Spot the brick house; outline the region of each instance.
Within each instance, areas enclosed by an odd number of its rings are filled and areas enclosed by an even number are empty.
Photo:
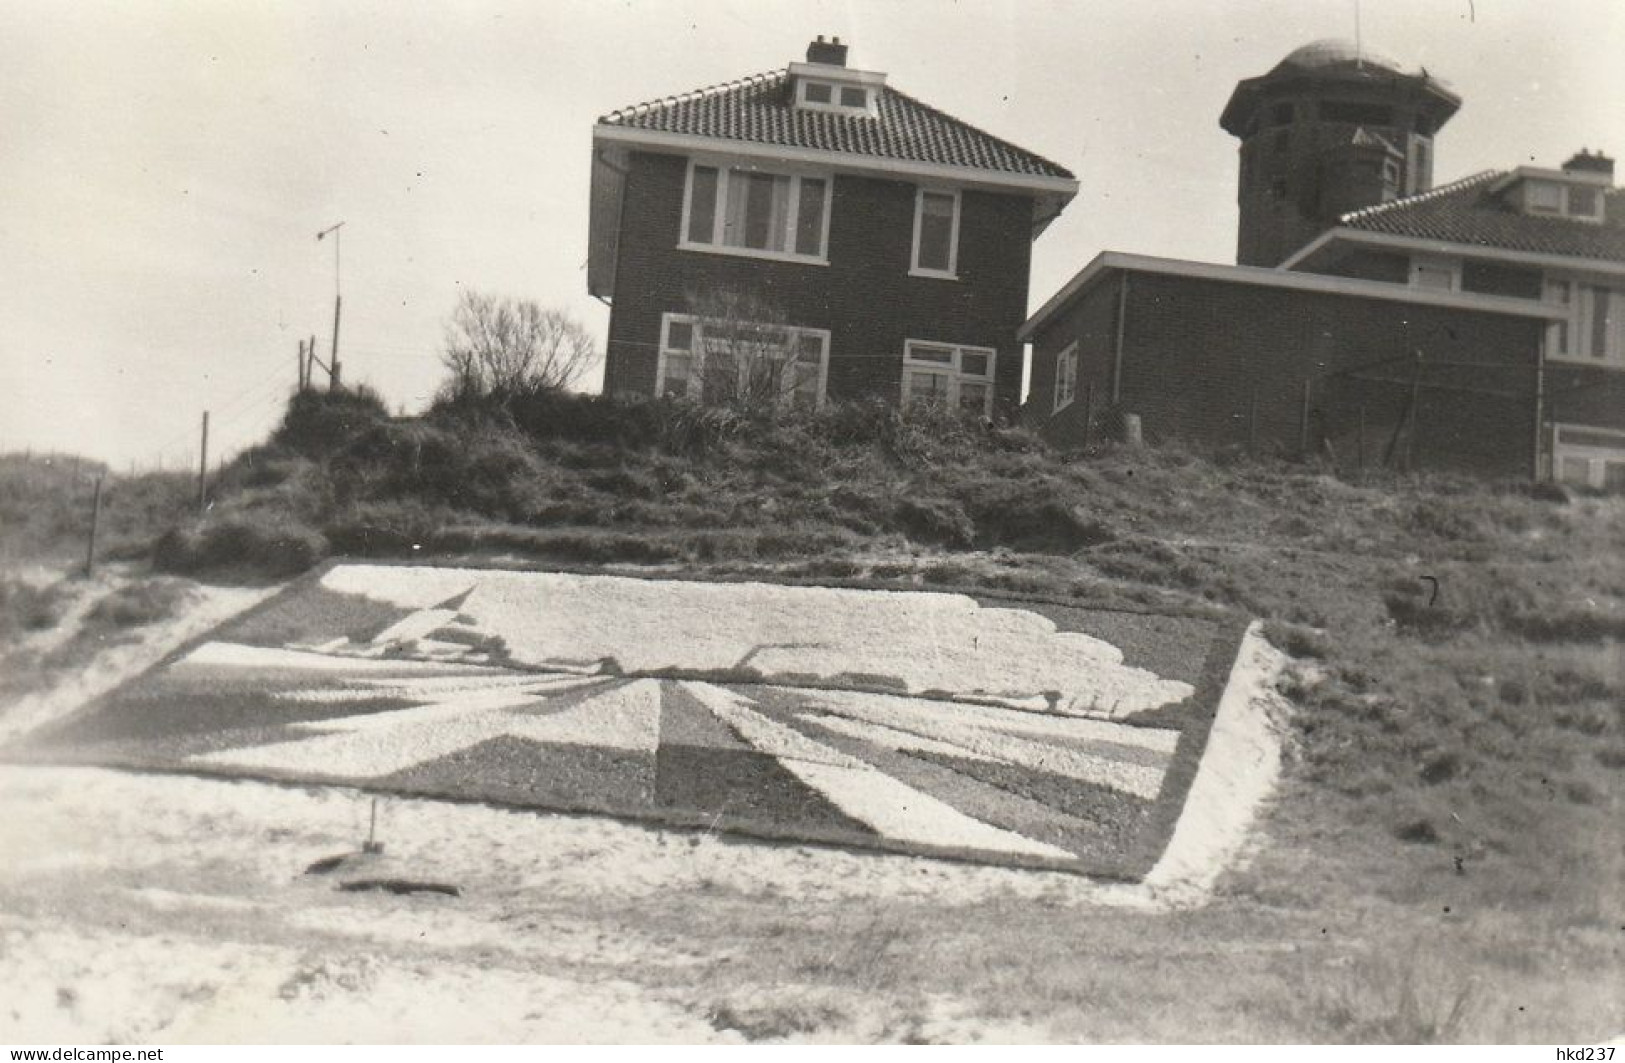
[[[1625,490],[1625,192],[1613,186],[1614,165],[1607,157],[1582,150],[1557,170],[1528,167],[1482,173],[1421,195],[1349,213],[1283,263],[1286,269],[1347,277],[1368,278],[1417,291],[1489,295],[1540,304],[1558,313],[1544,333],[1534,394],[1527,396],[1540,421],[1539,475],[1574,485]]]
[[[1238,84],[1220,122],[1240,140],[1238,267],[1102,254],[1023,325],[1035,353],[1025,419],[1053,441],[1076,444],[1107,413],[1138,413],[1150,438],[1177,436],[1208,445],[1247,444],[1328,454],[1342,465],[1362,460],[1538,478],[1609,489],[1625,488],[1625,198],[1613,185],[1613,161],[1584,151],[1557,170],[1518,167],[1432,188],[1432,137],[1461,102],[1426,72],[1408,73],[1343,43],[1319,42],[1296,50],[1266,75]]]
[[[1011,417],[1019,405],[1025,349],[1015,335],[1026,314],[1031,243],[1077,193],[1069,171],[903,94],[882,73],[848,68],[846,45],[821,38],[808,47],[806,63],[611,112],[594,126],[588,291],[611,305],[604,389],[609,394],[686,396],[706,400],[736,397],[764,382],[774,400],[816,406],[827,399],[882,395],[898,401],[944,401],[989,417]]]

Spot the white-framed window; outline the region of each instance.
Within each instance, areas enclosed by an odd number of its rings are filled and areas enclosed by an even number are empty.
[[[705,318],[692,315],[668,313],[663,315],[655,392],[662,397],[680,397],[715,403],[751,399],[810,409],[823,405],[827,385],[830,332],[823,329]]]
[[[957,279],[957,249],[960,225],[961,197],[959,191],[922,188],[917,189],[910,273],[915,275]]]
[[[838,83],[803,77],[798,83],[796,104],[804,109],[852,115],[874,115],[875,89],[867,85]]]
[[[1564,200],[1562,186],[1556,182],[1532,180],[1525,184],[1525,206],[1528,213],[1562,215]]]
[[[1553,478],[1562,483],[1611,491],[1625,491],[1625,431],[1577,425],[1558,424],[1554,427],[1553,450]]]
[[[1547,357],[1558,360],[1613,366],[1625,366],[1625,289],[1590,283],[1574,277],[1547,275],[1543,285],[1543,301],[1567,310],[1567,319],[1552,323],[1547,332]]]
[[[1594,222],[1602,222],[1604,215],[1603,189],[1596,185],[1531,178],[1523,182],[1523,205],[1526,213],[1545,216],[1559,216]]]
[[[1073,402],[1076,396],[1078,365],[1078,345],[1076,340],[1057,354],[1055,372],[1054,412],[1058,412]]]
[[[765,171],[743,166],[731,166],[691,160],[688,169],[679,248],[826,264],[833,178],[829,173],[809,174]]]
[[[902,378],[902,400],[905,407],[921,405],[944,405],[991,418],[993,412],[995,349],[910,339],[905,342]]]
[[[1461,261],[1456,259],[1428,256],[1416,256],[1411,259],[1410,272],[1410,283],[1412,287],[1428,290],[1443,291],[1459,291],[1461,287]]]

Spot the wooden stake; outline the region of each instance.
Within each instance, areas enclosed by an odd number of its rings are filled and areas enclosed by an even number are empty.
[[[209,411],[204,411],[202,415],[200,457],[198,487],[198,503],[200,515],[206,512],[207,502],[206,492],[208,468]]]
[[[1415,450],[1416,438],[1419,428],[1419,402],[1423,352],[1417,350],[1412,380],[1410,400],[1410,420],[1409,429],[1406,439],[1405,466],[1407,472],[1415,472]]]
[[[1310,410],[1312,381],[1305,378],[1302,387],[1302,395],[1300,409],[1299,455],[1301,460],[1307,460],[1309,453]]]
[[[94,485],[92,510],[87,550],[85,572],[87,577],[92,576],[94,571],[96,552],[96,544],[104,476],[98,475]]]
[[[1257,426],[1258,404],[1258,389],[1255,385],[1251,392],[1248,420],[1248,450],[1249,456],[1256,457],[1257,453]]]
[[[1362,476],[1365,470],[1366,452],[1366,405],[1360,404],[1358,411],[1357,460],[1357,468]]]

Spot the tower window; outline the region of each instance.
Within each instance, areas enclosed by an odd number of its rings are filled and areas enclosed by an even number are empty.
[[[1278,201],[1287,199],[1287,180],[1283,177],[1276,177],[1271,180],[1269,188],[1269,192],[1272,199]]]
[[[1393,121],[1393,110],[1387,106],[1347,101],[1325,101],[1320,104],[1319,113],[1322,120],[1330,122],[1367,125],[1390,125]]]

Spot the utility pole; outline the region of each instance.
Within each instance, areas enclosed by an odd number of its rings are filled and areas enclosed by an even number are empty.
[[[341,221],[317,234],[316,239],[320,241],[330,234],[334,236],[335,258],[335,304],[331,351],[328,369],[330,390],[336,390],[340,387],[341,381],[339,354],[339,337],[342,301],[341,290],[341,269],[340,246],[341,230],[345,222]]]
[[[307,369],[305,341],[301,338],[298,342],[298,350],[297,391],[302,393],[306,390],[308,382],[307,377]]]
[[[208,455],[209,411],[204,411],[202,415],[201,444],[198,489],[198,503],[200,515],[206,511],[206,489],[208,469]]]

